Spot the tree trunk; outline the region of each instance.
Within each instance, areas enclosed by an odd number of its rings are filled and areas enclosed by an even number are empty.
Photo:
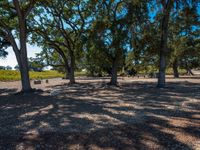
[[[28,62],[27,58],[22,55],[21,54],[20,61],[18,61],[20,71],[21,79],[22,88],[22,92],[28,92],[32,91],[32,89],[30,83],[29,75],[28,66]]]
[[[163,11],[164,15],[162,19],[161,26],[161,34],[160,51],[160,56],[159,69],[158,82],[157,87],[164,88],[165,86],[165,80],[166,64],[166,60],[167,54],[169,51],[167,47],[168,31],[168,25],[170,14],[170,13],[172,6],[173,2],[174,1],[170,0],[168,1],[164,4],[163,5]]]
[[[74,84],[75,82],[74,69],[73,67],[70,67],[69,78],[69,82],[70,84]]]
[[[113,85],[117,85],[117,73],[118,63],[116,57],[113,61],[112,65],[111,78],[110,84]]]
[[[69,79],[69,69],[68,64],[65,64],[65,79]],[[65,63],[67,63],[66,61]]]
[[[65,73],[64,79],[69,79],[69,75],[67,71]]]
[[[26,23],[26,19],[22,16],[20,17],[19,18],[19,24],[20,32],[19,36],[20,40],[20,49],[19,53],[16,53],[16,55],[20,71],[22,87],[22,92],[28,92],[32,91],[32,89],[30,83],[29,72],[28,65],[27,48],[26,44],[27,38]]]
[[[30,83],[28,66],[27,49],[26,43],[27,41],[27,31],[26,18],[29,13],[33,7],[35,2],[33,1],[31,1],[31,5],[28,6],[26,10],[23,10],[20,6],[20,2],[17,0],[13,0],[14,7],[15,7],[18,19],[19,35],[19,41],[20,43],[19,48],[17,45],[14,37],[11,30],[9,28],[5,27],[5,29],[7,33],[6,37],[10,42],[12,46],[14,52],[16,56],[17,61],[19,66],[19,72],[20,70],[22,88],[21,92],[31,92],[32,90]]]
[[[173,66],[174,78],[179,78],[178,66],[178,62],[177,58],[176,58],[173,63]]]
[[[158,79],[158,83],[157,87],[163,88],[164,86],[165,88],[165,78],[166,64],[166,57],[165,53],[161,52],[160,55],[160,61],[159,72]]]
[[[70,66],[69,74],[69,78],[70,82],[68,83],[73,84],[75,83],[75,78],[74,74],[75,68],[75,59],[73,51],[70,50],[70,65],[69,68]]]
[[[186,68],[186,72],[187,70],[186,74],[193,76],[194,75],[189,66],[187,60],[186,62],[186,66],[185,64]]]
[[[187,69],[187,74],[191,76],[194,76],[194,74],[190,68]]]

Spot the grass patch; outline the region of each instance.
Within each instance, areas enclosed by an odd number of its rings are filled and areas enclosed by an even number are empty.
[[[64,77],[64,74],[57,71],[51,70],[47,70],[49,71],[37,72],[31,71],[29,72],[30,78],[31,79],[45,79],[56,78],[60,78]],[[0,70],[0,81],[16,81],[21,79],[19,71],[13,70]],[[87,76],[87,72],[85,71],[78,71],[80,72],[75,72],[75,75],[76,77],[81,76]],[[167,69],[166,72],[166,74],[171,75],[173,74],[173,70],[171,69]],[[187,72],[183,69],[179,69],[179,72],[181,75],[186,73]]]
[[[173,74],[173,69],[172,68],[168,68],[166,71],[166,74],[169,75],[173,75],[174,73]],[[186,74],[186,70],[184,69],[180,69],[179,67],[178,71],[180,75],[182,75]]]
[[[75,75],[76,77],[81,76],[79,77],[83,76],[87,76],[87,71],[77,71],[76,73],[75,71]]]
[[[45,79],[56,78],[60,78],[64,77],[64,74],[57,71],[52,70],[48,70],[48,71],[37,72],[31,71],[29,72],[30,78],[31,79]],[[15,70],[0,70],[0,81],[16,81],[21,79],[20,74],[20,72]],[[78,76],[86,76],[86,71],[80,71],[82,72],[78,71],[80,72],[75,72],[75,76],[77,77]]]
[[[29,72],[30,78],[31,79],[43,79],[56,78],[65,76],[63,74],[56,71],[50,70],[49,71],[37,72],[31,71]],[[11,70],[0,70],[0,81],[14,81],[19,80],[21,79],[20,74],[20,72],[19,71]]]

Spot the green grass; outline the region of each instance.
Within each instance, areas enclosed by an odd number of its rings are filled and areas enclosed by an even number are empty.
[[[31,79],[45,79],[56,78],[60,78],[64,77],[64,74],[62,73],[56,72],[58,71],[49,70],[48,71],[38,72],[31,71],[29,72],[30,78]],[[0,70],[0,81],[16,81],[21,79],[20,76],[20,75],[19,71],[13,70]],[[86,72],[82,71],[83,72],[78,71],[80,72],[75,72],[75,76],[77,77],[78,76],[86,76]]]
[[[57,72],[57,71],[49,70],[50,71],[37,72],[31,71],[29,72],[30,78],[31,79],[45,79],[56,78],[60,78],[64,77],[64,74],[62,73]],[[0,70],[0,81],[15,81],[20,80],[20,75],[19,71],[11,70]],[[75,72],[75,76],[77,77],[78,76],[87,76],[87,72],[83,71],[79,72]],[[166,74],[171,75],[173,74],[173,70],[171,69],[167,69],[166,72]],[[183,69],[179,69],[179,73],[182,74],[186,73],[185,72],[185,70]]]
[[[79,72],[75,72],[75,76],[77,77],[78,76],[87,76],[87,72],[85,71],[77,71]]]
[[[29,72],[30,78],[31,79],[44,79],[55,78],[61,77],[65,76],[61,73],[56,72],[58,71],[54,71],[50,70],[50,71],[37,72],[31,71]],[[0,70],[0,81],[13,81],[20,80],[20,75],[19,71],[11,70]]]
[[[172,68],[168,68],[166,71],[166,74],[169,75],[173,75],[173,69]],[[186,70],[184,69],[180,69],[179,67],[178,71],[180,75],[182,75],[186,73]]]

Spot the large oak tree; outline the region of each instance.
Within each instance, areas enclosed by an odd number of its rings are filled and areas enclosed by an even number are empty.
[[[22,92],[27,92],[31,91],[31,87],[29,77],[28,69],[27,50],[27,45],[26,47],[28,31],[27,26],[27,20],[30,13],[37,1],[33,0],[25,1],[16,0],[8,1],[4,0],[0,2],[0,15],[1,13],[0,20],[0,37],[4,38],[6,41],[10,43],[12,47],[16,57],[19,67],[21,78],[22,88]],[[19,41],[19,46],[18,44],[16,39],[20,40]]]

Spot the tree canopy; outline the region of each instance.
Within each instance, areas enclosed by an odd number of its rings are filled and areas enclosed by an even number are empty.
[[[117,85],[117,76],[120,72],[123,74],[132,71],[145,74],[154,73],[158,73],[158,87],[165,87],[165,79],[166,69],[171,67],[174,71],[174,77],[179,77],[178,68],[184,68],[188,73],[192,74],[191,69],[200,67],[200,49],[199,8],[199,2],[196,0],[179,0],[175,1],[171,0],[152,1],[143,0],[139,1],[127,0],[84,0],[73,0],[75,1],[65,0],[61,1],[57,0],[52,1],[48,0],[43,1],[39,0],[31,0],[27,1],[17,0],[1,0],[0,5],[0,57],[5,57],[7,54],[6,49],[11,45],[15,53],[22,79],[22,90],[27,91],[31,90],[29,79],[28,71],[35,67],[42,68],[49,65],[56,69],[66,73],[66,78],[69,78],[71,84],[75,83],[75,78],[74,74],[75,70],[86,70],[90,75],[97,76],[111,75],[110,84]],[[39,45],[43,50],[38,56],[38,58],[28,60],[26,43]]]

